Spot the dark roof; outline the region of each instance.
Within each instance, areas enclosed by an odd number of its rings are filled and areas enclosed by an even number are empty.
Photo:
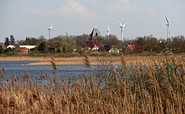
[[[101,36],[100,31],[99,32],[98,28],[93,28],[93,29],[90,35],[92,36],[90,37],[96,37]]]

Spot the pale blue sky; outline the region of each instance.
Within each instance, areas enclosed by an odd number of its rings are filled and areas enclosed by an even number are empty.
[[[27,37],[34,37],[38,38],[39,36],[43,35],[48,39],[48,27],[53,23],[53,28],[51,31],[51,38],[60,35],[65,35],[66,32],[71,35],[80,35],[84,33],[89,35],[93,28],[97,26],[103,36],[106,35],[107,27],[107,23],[109,23],[111,33],[116,35],[120,39],[120,30],[118,21],[120,20],[123,23],[128,23],[125,27],[123,35],[128,39],[134,39],[139,36],[144,36],[152,35],[158,38],[166,38],[166,24],[165,17],[166,15],[171,23],[170,30],[172,36],[183,35],[185,36],[185,0],[0,0],[0,41],[4,41],[4,37],[8,37],[13,34],[16,40],[23,40]]]

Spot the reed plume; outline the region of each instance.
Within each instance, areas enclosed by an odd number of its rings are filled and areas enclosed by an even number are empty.
[[[23,78],[25,82],[26,81],[30,81],[30,76],[28,72],[26,71]]]
[[[47,78],[47,74],[43,73],[41,73],[39,77],[40,79],[41,80],[42,80]]]
[[[52,69],[52,73],[55,75],[57,71],[56,63],[55,62],[53,56],[51,61]]]
[[[17,78],[15,74],[12,79],[13,84],[15,82],[17,82]]]
[[[111,65],[111,70],[113,73],[116,80],[118,80],[117,77],[117,73],[115,68],[114,65]]]
[[[89,59],[87,55],[85,55],[83,61],[84,59],[84,63],[86,67],[90,67],[91,65]]]
[[[121,62],[122,66],[126,66],[127,65],[125,60],[122,54],[121,58]]]
[[[122,84],[121,92],[121,96],[125,97],[126,95],[126,82],[125,80]]]
[[[2,70],[1,75],[3,79],[6,75],[6,71],[4,67],[2,65]]]

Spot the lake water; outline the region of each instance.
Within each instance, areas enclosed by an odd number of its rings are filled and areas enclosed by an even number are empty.
[[[47,76],[51,76],[52,74],[52,65],[39,65],[33,66],[35,65],[28,65],[32,62],[30,61],[16,61],[10,62],[0,61],[0,75],[1,77],[2,68],[3,66],[6,72],[6,75],[4,79],[5,80],[12,80],[12,79],[15,74],[17,78],[23,79],[25,72],[28,72],[32,80],[42,81],[40,79],[41,74],[46,74]],[[98,73],[98,75],[109,75],[111,70],[111,66],[101,66],[101,67],[97,65],[91,66],[90,70],[89,68],[88,68],[83,65],[57,65],[57,73],[56,75],[60,77],[61,80],[67,80],[70,78],[73,80],[77,79],[80,76],[82,76],[82,73],[89,77],[89,72]],[[183,70],[181,67],[179,70],[179,68],[175,70],[173,69],[168,70],[168,73],[173,74],[173,72],[181,71],[180,72],[181,76],[183,74]],[[131,76],[134,74],[133,70],[135,66],[129,65],[128,64],[129,76]],[[160,67],[156,67],[157,73],[156,71],[156,75],[160,76],[161,74],[161,72]],[[115,69],[117,70],[119,76],[119,74],[121,66],[119,65],[115,65]],[[148,69],[148,67],[144,66],[143,67],[144,69]],[[147,72],[141,72],[143,74]],[[0,81],[2,81],[2,78],[0,78]],[[105,74],[106,73],[108,74]]]
[[[42,73],[46,74],[47,76],[51,76],[52,74],[52,65],[40,65],[36,66],[32,65],[28,65],[32,62],[28,61],[22,61],[4,62],[0,61],[0,72],[1,74],[2,68],[3,66],[6,72],[5,80],[11,80],[15,74],[18,78],[23,78],[25,74],[25,72],[28,72],[32,80],[39,80]],[[63,80],[65,80],[69,78],[75,78],[82,74],[82,72],[87,74],[89,73],[89,69],[82,65],[57,65],[57,75]],[[94,66],[93,66],[92,69],[96,67]]]

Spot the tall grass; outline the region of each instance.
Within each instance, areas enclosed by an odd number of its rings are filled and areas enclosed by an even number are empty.
[[[63,81],[57,78],[57,67],[53,58],[51,62],[53,75],[49,77],[45,76],[48,83],[39,84],[35,81],[31,80],[31,76],[26,71],[25,74],[24,79],[18,79],[14,75],[10,83],[4,83],[0,88],[0,113],[17,113],[26,114],[30,113],[49,114],[55,113],[56,114],[95,114],[93,113],[102,114],[151,114],[155,113],[160,114],[185,114],[185,71],[183,67],[179,70],[169,72],[169,69],[164,65],[148,67],[139,64],[132,68],[129,68],[123,56],[120,59],[122,64],[119,70],[110,62],[107,66],[103,65],[97,67],[106,70],[109,68],[109,73],[98,72],[100,71],[90,73],[89,75],[83,74],[74,82],[70,80]],[[91,64],[88,57],[89,56],[85,56],[84,63],[86,67],[91,68]],[[2,67],[2,73],[4,77],[6,74]],[[104,63],[107,61],[101,60],[100,62]]]

